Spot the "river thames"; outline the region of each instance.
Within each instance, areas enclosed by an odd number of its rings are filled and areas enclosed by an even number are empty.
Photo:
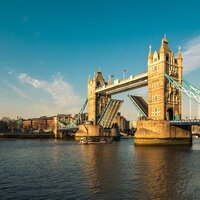
[[[200,139],[193,139],[193,147],[185,146],[137,147],[135,147],[132,139],[123,140],[114,144],[100,144],[80,145],[74,141],[58,140],[24,140],[6,139],[0,141],[0,200],[13,199],[27,200],[34,199],[100,199],[98,200],[107,199],[200,199]]]

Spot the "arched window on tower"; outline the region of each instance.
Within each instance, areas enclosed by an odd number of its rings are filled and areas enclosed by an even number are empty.
[[[170,101],[173,101],[173,92],[171,92],[170,95]]]
[[[100,85],[100,81],[97,81],[96,86],[99,87]]]
[[[166,54],[166,59],[167,63],[169,60],[169,56],[170,55]]]

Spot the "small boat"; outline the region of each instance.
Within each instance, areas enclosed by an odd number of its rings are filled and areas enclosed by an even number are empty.
[[[97,139],[93,139],[86,137],[81,137],[79,143],[82,144],[95,144],[110,143],[115,143],[112,138],[105,138]]]
[[[114,143],[113,138],[107,138],[106,143]]]
[[[83,144],[88,144],[88,141],[86,137],[81,137],[80,140],[80,142],[78,143]]]
[[[106,143],[106,140],[100,140],[100,143]]]

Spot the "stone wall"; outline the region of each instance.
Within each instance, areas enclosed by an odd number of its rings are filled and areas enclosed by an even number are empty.
[[[137,126],[137,130],[134,137],[135,141],[135,144],[189,144],[191,141],[191,133],[190,126],[184,126],[180,127],[170,126],[169,121],[149,120],[145,120],[147,121],[138,121]]]

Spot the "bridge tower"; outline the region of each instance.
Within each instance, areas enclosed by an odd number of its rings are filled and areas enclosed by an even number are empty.
[[[179,47],[177,59],[175,58],[174,53],[170,50],[166,36],[165,35],[161,42],[161,46],[158,52],[156,51],[152,54],[151,45],[149,49],[148,62],[148,114],[149,118],[156,120],[166,120],[181,119],[181,105],[182,99],[181,92],[174,88],[172,84],[165,78],[165,72],[169,75],[175,80],[182,84],[182,56]]]
[[[94,78],[92,79],[91,80],[89,76],[88,83],[88,121],[90,121],[94,124],[92,125],[97,125],[98,120],[102,114],[107,104],[111,97],[104,94],[97,94],[95,93],[95,89],[98,87],[102,87],[106,85],[106,83],[103,77],[102,73],[99,68],[98,72],[94,74]]]

